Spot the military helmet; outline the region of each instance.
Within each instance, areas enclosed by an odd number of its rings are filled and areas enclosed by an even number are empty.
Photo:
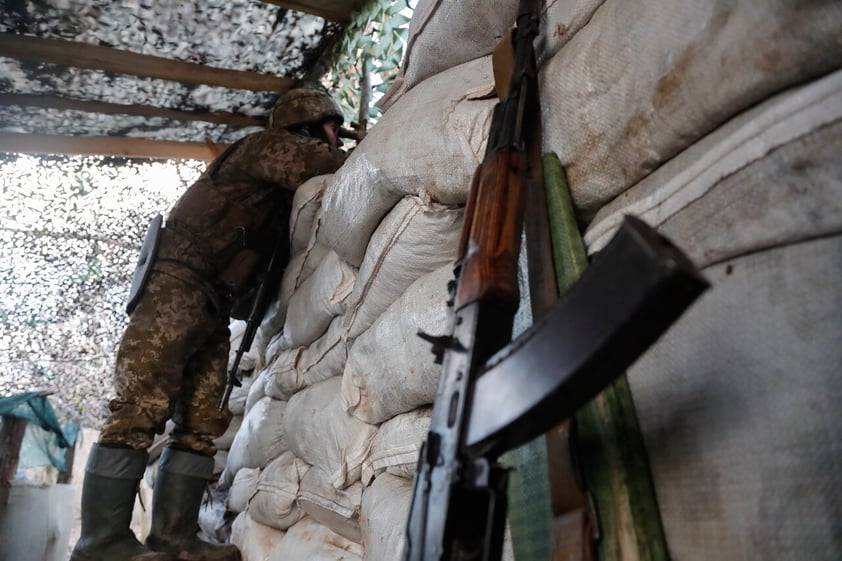
[[[341,123],[344,119],[340,108],[328,94],[318,90],[302,88],[290,90],[281,96],[273,107],[269,122],[271,128],[289,129],[323,121],[327,119],[336,119]]]

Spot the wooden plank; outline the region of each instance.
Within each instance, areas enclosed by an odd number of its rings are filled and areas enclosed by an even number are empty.
[[[62,110],[74,110],[93,113],[106,114],[121,114],[148,117],[158,117],[175,120],[186,121],[200,121],[235,126],[252,126],[265,127],[267,119],[262,117],[253,117],[231,113],[220,112],[175,110],[144,105],[129,105],[76,100],[53,96],[26,94],[0,94],[0,105],[4,106],[8,105],[28,107],[48,108]]]
[[[164,141],[123,137],[98,137],[88,136],[74,137],[4,132],[0,131],[0,152],[32,154],[87,155],[98,155],[161,159],[188,159],[211,160],[220,154],[229,145],[212,143]]]
[[[360,9],[364,3],[364,0],[264,0],[265,2],[273,4],[289,9],[319,16],[331,21],[342,22],[348,21],[353,12]]]
[[[40,38],[0,32],[0,55],[32,62],[47,63],[169,80],[192,84],[200,84],[246,90],[284,92],[294,87],[296,81],[290,78],[213,67],[179,61],[100,46],[70,41]]]
[[[20,449],[28,420],[6,415],[1,418],[0,429],[0,486],[8,484],[14,477],[18,467]]]

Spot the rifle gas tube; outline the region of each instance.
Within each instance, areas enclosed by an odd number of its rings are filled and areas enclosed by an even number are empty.
[[[537,34],[537,10],[521,9],[515,36],[515,66],[509,95],[495,107],[486,156],[475,174],[468,203],[452,289],[451,311],[452,331],[448,336],[432,338],[443,365],[428,436],[420,452],[407,526],[403,561],[500,561],[507,506],[507,472],[497,461],[500,454],[539,435],[576,411],[634,362],[709,285],[676,247],[637,218],[627,217],[620,230],[579,280],[532,329],[511,342],[513,318],[518,304],[517,263],[524,217],[525,152],[530,139],[524,138],[523,119],[536,92],[533,40]]]

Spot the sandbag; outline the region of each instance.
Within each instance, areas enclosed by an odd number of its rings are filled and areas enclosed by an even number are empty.
[[[565,167],[576,206],[589,218],[596,210],[737,113],[783,89],[822,76],[842,66],[842,4],[833,0],[816,1],[772,0],[760,3],[725,0],[675,0],[657,3],[640,0],[607,0],[598,8],[588,23],[542,68],[541,77],[545,149],[557,152]]]
[[[368,485],[376,477],[386,472],[392,475],[411,480],[415,476],[421,446],[427,436],[429,430],[432,412],[432,407],[425,407],[401,414],[383,423],[379,428],[373,442],[370,454],[363,464],[362,473],[362,481]]]
[[[323,191],[332,180],[334,174],[327,174],[311,178],[297,188],[294,195],[291,210],[289,224],[290,246],[290,255],[297,255],[304,250],[312,234],[317,213],[320,207]]]
[[[265,397],[257,402],[244,418],[241,429],[237,434],[230,450],[226,470],[231,478],[242,468],[254,468],[263,467],[287,450],[287,436],[284,429],[284,418],[288,403]]]
[[[235,513],[239,513],[246,510],[250,499],[256,490],[260,474],[260,468],[243,468],[237,471],[230,486],[226,503],[227,509]]]
[[[646,446],[666,537],[673,558],[685,560],[738,559],[749,553],[756,559],[836,559],[839,551],[838,505],[842,503],[842,472],[837,468],[842,420],[837,413],[842,394],[838,368],[842,362],[842,300],[838,284],[842,274],[842,235],[838,234],[733,257],[703,270],[713,287],[628,373]]]
[[[560,51],[590,20],[595,12],[606,0],[550,0],[547,4],[540,17],[540,33],[535,43],[536,55],[539,66]]]
[[[371,485],[363,492],[361,510],[361,525],[365,560],[376,561],[391,559],[400,559],[405,545],[406,521],[408,517],[413,485],[412,481],[385,473],[378,476]]]
[[[277,399],[287,400],[300,390],[332,377],[341,375],[347,358],[347,346],[343,336],[343,317],[337,317],[331,323],[324,335],[308,346],[281,352],[270,367],[270,376],[267,380],[266,390],[267,394]]]
[[[342,490],[336,489],[331,483],[329,475],[323,470],[314,466],[307,473],[301,482],[298,500],[301,508],[311,518],[330,529],[334,532],[356,543],[361,543],[361,534],[359,518],[361,498],[363,486],[359,481]]]
[[[248,512],[242,512],[233,520],[230,542],[240,550],[243,561],[267,561],[272,551],[278,544],[284,536],[284,532],[259,523],[250,518]]]
[[[352,293],[348,300],[344,326],[347,340],[351,341],[364,331],[414,282],[424,275],[455,260],[463,216],[463,209],[423,203],[417,197],[406,197],[386,216],[371,238]]]
[[[842,229],[842,164],[838,156],[842,151],[842,70],[817,81],[774,97],[730,121],[663,166],[618,199],[602,208],[584,235],[589,251],[597,251],[605,245],[627,213],[635,214],[660,230],[686,251],[698,266],[703,266],[761,249],[835,233]]]
[[[301,480],[309,469],[309,465],[294,456],[291,452],[287,451],[269,463],[261,472],[254,492],[248,504],[248,512],[255,521],[280,530],[285,530],[300,520],[302,513],[297,502],[297,497]]]
[[[315,270],[323,258],[327,255],[329,248],[315,241],[315,235],[313,235],[308,243],[307,247],[300,253],[292,255],[283,273],[278,295],[267,311],[257,331],[268,343],[264,352],[264,363],[270,363],[277,350],[277,340],[285,321],[290,298],[295,291]],[[318,229],[319,218],[317,216],[314,228]]]
[[[435,364],[431,344],[417,336],[418,330],[439,336],[447,331],[448,324],[447,305],[448,295],[447,284],[453,277],[453,266],[448,264],[414,282],[399,299],[390,306],[371,327],[356,339],[350,348],[342,379],[342,405],[353,415],[369,423],[380,423],[394,416],[433,402],[441,371],[441,365]]]
[[[318,466],[327,472],[332,485],[338,489],[344,489],[360,479],[362,462],[368,454],[376,429],[346,413],[340,402],[341,378],[334,377],[304,389],[290,398],[287,413],[284,417],[284,431],[288,436],[289,448],[297,456],[311,465]]]
[[[242,424],[243,419],[242,415],[237,415],[232,418],[225,433],[213,441],[218,450],[226,450],[230,449],[234,439]]]
[[[358,544],[344,538],[309,518],[307,516],[289,529],[285,536],[272,551],[268,561],[360,561],[362,554],[362,547]]]
[[[346,301],[351,294],[356,276],[356,269],[342,261],[335,252],[329,251],[314,272],[296,289],[290,297],[282,338],[279,344],[282,351],[308,345],[324,334],[334,317],[344,313]]]
[[[255,375],[252,375],[252,381],[249,388],[245,403],[245,416],[249,413],[255,404],[266,397],[265,388],[266,381],[269,375],[268,369],[265,368]]]
[[[402,71],[404,84],[407,90],[436,74],[489,54],[505,34],[515,23],[518,13],[518,0],[463,0],[459,2],[451,2],[443,0],[419,0],[411,19]]]
[[[446,71],[416,87],[399,100],[381,119],[336,173],[333,183],[324,191],[322,207],[326,219],[317,232],[317,240],[336,251],[339,256],[352,265],[359,266],[362,262],[368,240],[385,215],[405,196],[416,196],[421,202],[457,205],[465,203],[474,171],[483,157],[494,99],[476,99],[494,88],[490,58],[486,57]]]
[[[214,465],[212,471],[212,480],[214,480],[220,476],[227,464],[227,459],[229,454],[227,450],[218,450],[214,456]]]

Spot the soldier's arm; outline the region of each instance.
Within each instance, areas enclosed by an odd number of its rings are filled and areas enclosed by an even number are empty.
[[[308,179],[315,176],[332,173],[341,166],[345,158],[343,153],[331,147],[326,143],[316,139],[292,134],[286,131],[269,129],[246,137],[226,164],[236,168],[238,173],[251,177],[257,180],[277,184],[286,189],[293,190]]]

